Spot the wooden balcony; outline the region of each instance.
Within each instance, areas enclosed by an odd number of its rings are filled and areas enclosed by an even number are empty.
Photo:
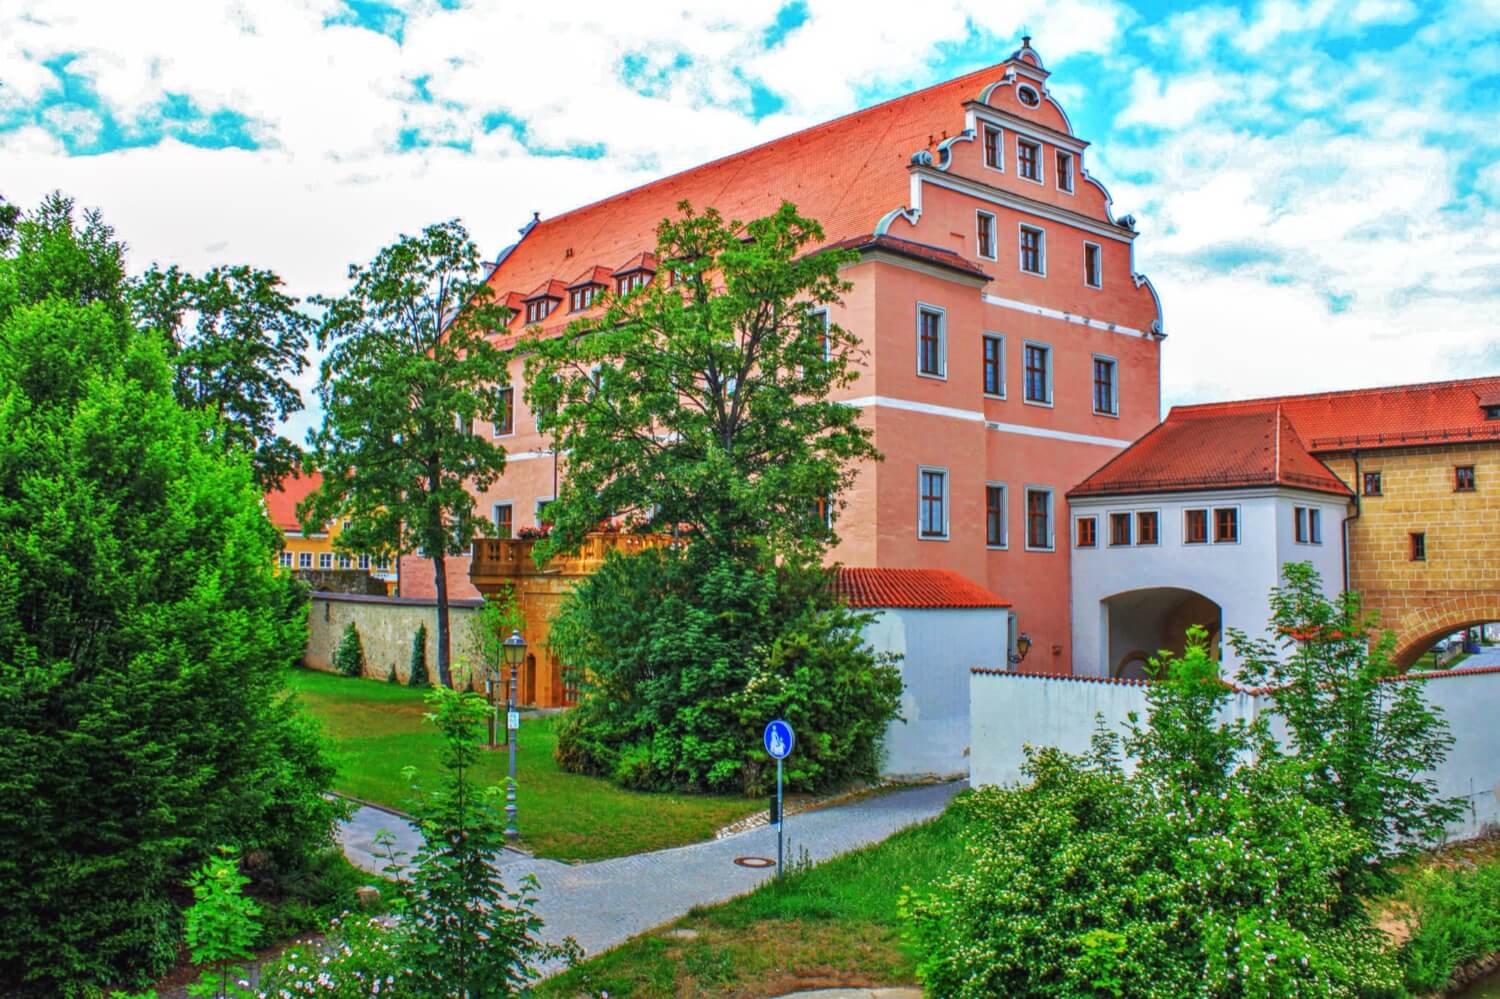
[[[505,586],[514,586],[523,579],[536,577],[575,578],[589,575],[601,566],[610,550],[617,550],[627,554],[670,544],[670,537],[663,535],[640,535],[598,532],[588,535],[576,553],[556,556],[538,566],[533,556],[537,539],[476,539],[470,566],[471,583],[483,593],[492,593]]]

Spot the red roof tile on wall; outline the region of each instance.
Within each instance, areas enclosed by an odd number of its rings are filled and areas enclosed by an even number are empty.
[[[835,591],[845,598],[851,607],[864,609],[891,608],[1007,608],[1011,603],[953,571],[933,569],[839,568],[834,584]]]
[[[912,153],[929,147],[929,140],[959,133],[964,127],[962,105],[1004,74],[998,65],[867,108],[536,223],[491,277],[496,289],[531,288],[563,272],[574,273],[579,261],[567,255],[570,250],[604,266],[628,260],[655,247],[655,228],[664,218],[675,215],[677,203],[686,199],[698,210],[714,206],[727,218],[747,220],[771,214],[784,199],[796,204],[803,215],[820,220],[829,243],[872,232],[883,215],[906,205],[911,194],[907,169]]]
[[[1500,375],[1481,378],[1176,407],[1171,414],[1241,413],[1280,406],[1312,453],[1362,448],[1491,439],[1500,439],[1500,420],[1485,420],[1484,406],[1500,404]]]
[[[1289,418],[1276,405],[1242,412],[1186,412],[1179,406],[1164,421],[1069,492],[1069,496],[1145,493],[1264,486],[1282,486],[1347,495],[1349,490],[1324,464],[1309,453]]]
[[[265,494],[264,498],[270,519],[277,528],[283,530],[301,530],[300,524],[296,512],[297,505],[321,485],[321,474],[316,472],[306,475],[289,477],[281,482],[278,487]]]

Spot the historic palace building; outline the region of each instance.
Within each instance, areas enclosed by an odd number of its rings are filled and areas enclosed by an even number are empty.
[[[1162,424],[1069,492],[1072,508],[1074,665],[1079,674],[1138,677],[1146,657],[1161,649],[1181,650],[1184,628],[1197,623],[1215,637],[1234,627],[1260,637],[1271,614],[1267,595],[1285,562],[1311,562],[1321,573],[1327,593],[1356,590],[1382,627],[1395,633],[1397,665],[1406,667],[1441,638],[1467,627],[1500,620],[1500,377],[1176,407]],[[1226,668],[1237,665],[1225,648]]]
[[[1028,39],[1004,63],[877,105],[531,225],[497,260],[491,287],[515,310],[514,329],[559,329],[592,309],[596,288],[624,290],[655,280],[654,227],[684,200],[742,221],[769,214],[785,199],[824,226],[827,244],[856,248],[861,257],[844,271],[853,288],[831,318],[863,340],[866,364],[844,401],[861,409],[886,460],[863,468],[836,519],[839,542],[830,558],[852,567],[950,569],[1013,603],[1010,643],[1023,631],[1031,639],[1027,670],[1070,671],[1068,490],[1158,422],[1162,308],[1150,284],[1133,266],[1134,219],[1113,216],[1109,194],[1087,171],[1089,150],[1048,88],[1048,73]],[[479,499],[503,535],[536,526],[566,469],[525,404],[520,360],[512,367],[513,403],[500,425],[477,428],[504,441],[510,456],[505,475]],[[402,566],[402,592],[415,597],[432,591],[428,561],[408,556]],[[467,580],[469,560],[454,558],[449,580]],[[454,596],[475,595],[461,584]]]

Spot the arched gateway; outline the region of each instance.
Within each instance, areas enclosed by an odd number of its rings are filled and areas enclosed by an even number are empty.
[[[1404,671],[1437,641],[1447,635],[1471,626],[1500,620],[1500,589],[1472,592],[1414,609],[1401,617],[1393,629],[1396,635],[1395,663]],[[1392,624],[1388,618],[1386,624],[1389,628]]]

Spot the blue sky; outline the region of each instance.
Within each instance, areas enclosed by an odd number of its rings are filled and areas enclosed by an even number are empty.
[[[132,266],[171,260],[193,267],[244,261],[279,270],[297,294],[338,290],[349,261],[366,259],[396,234],[444,217],[462,217],[488,252],[500,249],[534,210],[549,214],[905,91],[1000,61],[1029,29],[1079,135],[1091,141],[1090,168],[1113,192],[1116,211],[1138,217],[1137,267],[1152,277],[1165,303],[1164,402],[1467,376],[1500,368],[1500,1],[1417,4],[1404,0],[1176,4],[1096,0],[939,0],[898,6],[824,0],[708,0],[679,8],[582,0],[565,5],[436,0],[185,0],[155,5],[153,18],[85,0],[11,0],[0,16],[0,195],[25,204],[58,187],[102,208],[132,246]]]

